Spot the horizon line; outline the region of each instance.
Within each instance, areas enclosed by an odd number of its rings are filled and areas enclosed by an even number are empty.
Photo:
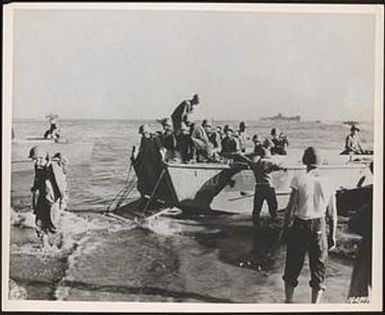
[[[66,117],[57,119],[60,121],[82,121],[86,120],[101,121],[106,121],[104,120],[111,121],[150,121],[152,120],[157,122],[158,118],[64,118]],[[354,119],[302,119],[294,122],[317,122],[317,121],[321,122],[325,121],[330,122],[342,122],[347,121],[368,122],[372,122],[375,120],[367,119],[360,120]],[[266,120],[262,120],[261,118],[249,119],[241,119],[243,118],[235,119],[226,119],[224,118],[214,119],[214,121],[248,121],[271,122],[286,122],[283,120],[272,121]],[[12,121],[48,121],[44,118],[26,118],[20,117],[22,118],[12,118]],[[198,122],[204,119],[197,119]],[[285,121],[290,122],[292,121]]]

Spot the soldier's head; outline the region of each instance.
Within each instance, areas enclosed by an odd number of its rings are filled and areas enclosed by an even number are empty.
[[[322,164],[322,157],[320,151],[314,147],[311,146],[306,149],[305,150],[302,159],[303,164],[307,166],[317,167],[318,166]]]
[[[245,132],[246,126],[246,125],[244,121],[241,121],[239,125],[239,131],[243,132],[244,130]]]
[[[150,135],[150,131],[148,125],[144,124],[139,127],[139,135],[140,133],[143,137],[148,138],[149,138],[151,134]]]
[[[212,131],[212,125],[210,121],[206,119],[202,122],[202,125],[204,129],[206,132],[207,133],[211,133]]]
[[[227,137],[229,138],[233,138],[234,136],[234,130],[229,126],[226,127],[224,131]]]
[[[360,130],[356,125],[352,125],[350,130],[352,135],[353,135],[357,134]]]
[[[279,137],[278,136],[280,132],[278,128],[272,128],[271,131],[271,133],[270,133],[273,138]]]
[[[28,157],[34,161],[36,165],[40,166],[44,166],[46,164],[49,157],[47,151],[38,146],[35,146],[31,148],[29,152],[29,156]]]
[[[162,121],[162,126],[164,131],[167,132],[172,132],[173,130],[173,128],[171,120],[168,118],[164,118]]]
[[[256,145],[261,145],[261,139],[258,134],[255,134],[252,139],[252,140],[255,146]]]
[[[199,98],[198,94],[194,94],[191,100],[191,104],[194,105],[198,105],[199,103]]]

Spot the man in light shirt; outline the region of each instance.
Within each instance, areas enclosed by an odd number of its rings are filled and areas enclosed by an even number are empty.
[[[290,198],[285,214],[283,234],[287,247],[286,264],[284,274],[286,303],[293,303],[294,290],[298,283],[297,279],[302,269],[306,253],[309,255],[311,278],[310,285],[312,289],[311,303],[318,303],[325,288],[324,284],[326,271],[326,266],[329,250],[335,247],[336,240],[337,215],[335,193],[326,180],[318,172],[317,166],[321,164],[321,156],[317,149],[310,147],[304,151],[302,161],[306,166],[306,173],[294,176],[291,183],[292,192]],[[326,221],[329,226],[329,235],[326,231]]]
[[[345,150],[340,154],[364,154],[367,152],[366,151],[363,147],[359,138],[358,133],[361,130],[353,124],[351,128],[351,133],[346,137],[345,142]]]

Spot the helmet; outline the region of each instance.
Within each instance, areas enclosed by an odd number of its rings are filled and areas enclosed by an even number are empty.
[[[148,125],[144,124],[145,125],[141,125],[139,128],[139,133],[142,134],[146,132],[149,132],[149,128]]]
[[[35,146],[30,149],[28,158],[32,159],[43,158],[47,156],[47,152],[42,149],[38,146]]]
[[[167,126],[172,127],[172,123],[170,118],[166,117],[168,118],[164,118],[160,120],[160,121],[162,125],[163,126]]]

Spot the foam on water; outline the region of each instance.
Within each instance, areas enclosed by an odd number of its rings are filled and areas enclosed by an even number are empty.
[[[261,273],[237,267],[238,257],[248,252],[252,244],[250,237],[251,215],[227,216],[187,216],[176,213],[150,220],[141,226],[124,222],[96,213],[106,209],[110,201],[126,182],[131,147],[138,142],[137,129],[142,122],[112,121],[63,121],[60,126],[67,139],[76,143],[89,142],[96,144],[89,166],[75,167],[70,164],[68,179],[70,193],[69,212],[63,212],[63,247],[42,249],[33,230],[35,219],[30,207],[33,172],[13,173],[11,185],[11,203],[14,208],[11,212],[12,235],[11,240],[11,278],[17,282],[11,284],[14,298],[24,298],[71,300],[137,301],[248,302],[280,302],[282,285],[282,266],[284,254],[280,248],[272,251],[270,269]],[[278,123],[274,126],[285,131],[289,138],[291,148],[303,149],[312,144],[322,148],[341,149],[348,130],[339,123],[321,124],[302,122],[298,123]],[[330,278],[337,278],[331,284],[331,293],[328,298],[330,302],[343,302],[351,271],[351,267],[332,260]],[[14,129],[19,137],[40,133],[45,122],[15,122]],[[249,134],[257,133],[263,137],[269,135],[271,123],[250,123]],[[361,128],[361,139],[370,147],[373,132],[369,129]],[[308,300],[308,286],[302,285],[297,294],[304,300]],[[261,250],[267,249],[261,245]]]

